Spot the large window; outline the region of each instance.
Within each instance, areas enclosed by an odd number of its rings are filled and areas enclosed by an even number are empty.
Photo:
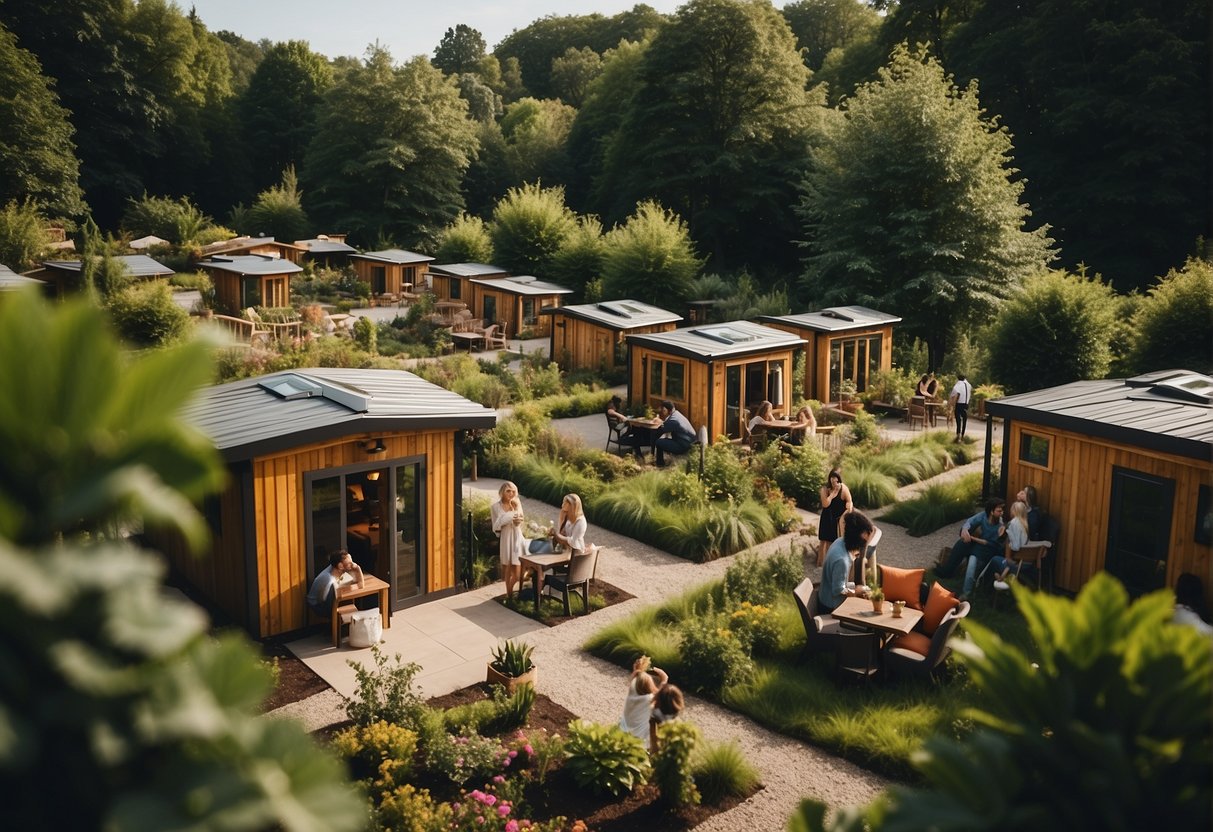
[[[530,326],[536,323],[536,309],[537,307],[536,300],[532,298],[522,298],[522,324],[525,326]]]
[[[462,295],[462,278],[452,276],[448,278],[449,295],[451,300],[460,300]]]
[[[677,403],[685,404],[685,386],[686,362],[657,359],[650,359],[649,372],[649,396],[661,399],[669,399]]]
[[[837,400],[841,384],[845,379],[854,383],[856,392],[862,393],[867,389],[870,379],[881,368],[882,347],[883,335],[877,334],[856,337],[831,339],[829,348],[830,362],[828,395],[831,400]]]

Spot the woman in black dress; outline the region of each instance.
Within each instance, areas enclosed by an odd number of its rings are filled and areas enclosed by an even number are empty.
[[[817,556],[817,567],[823,566],[827,549],[839,535],[840,520],[845,514],[853,509],[852,497],[848,487],[844,483],[839,469],[835,468],[828,474],[827,483],[819,490],[822,508],[818,532],[819,544]]]

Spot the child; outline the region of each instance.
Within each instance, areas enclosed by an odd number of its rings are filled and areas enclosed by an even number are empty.
[[[666,683],[661,685],[654,697],[653,702],[652,714],[650,720],[650,753],[655,754],[658,749],[657,727],[661,724],[671,721],[680,714],[684,706],[683,694],[679,688],[672,684]]]
[[[654,696],[668,681],[668,675],[659,668],[651,667],[651,660],[646,656],[640,656],[634,663],[622,717],[619,728],[643,741],[648,736],[651,741],[650,726]]]

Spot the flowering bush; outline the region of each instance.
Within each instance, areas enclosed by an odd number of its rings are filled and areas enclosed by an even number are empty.
[[[368,782],[372,792],[386,794],[404,784],[412,774],[414,756],[417,748],[417,733],[400,726],[381,721],[365,726],[353,726],[337,734],[332,741],[333,748],[347,760],[354,777]]]
[[[710,610],[703,615],[686,619],[680,627],[681,644],[680,649],[682,667],[692,689],[713,693],[720,691],[723,687],[743,681],[752,673],[753,665],[744,645],[728,626],[723,616]]]
[[[705,452],[703,478],[704,485],[709,498],[713,500],[733,499],[738,503],[748,500],[753,494],[753,482],[749,472],[737,456],[729,442],[719,440],[707,448]]]
[[[517,752],[504,750],[497,740],[483,737],[473,733],[454,736],[446,734],[431,741],[426,749],[427,764],[435,773],[443,775],[456,784],[462,784],[474,780],[485,780],[509,767]]]
[[[428,790],[415,788],[411,785],[404,785],[384,795],[376,813],[376,828],[389,829],[395,832],[436,832],[450,828],[453,818],[451,807],[446,803],[433,801]]]
[[[772,655],[778,646],[780,635],[779,622],[768,606],[744,601],[733,610],[728,620],[729,628],[743,644],[748,645],[749,651],[752,655],[767,656]]]
[[[560,734],[549,734],[545,728],[528,736],[521,731],[516,733],[515,740],[510,747],[519,752],[514,765],[529,767],[539,785],[543,783],[556,761],[563,758],[565,743]]]

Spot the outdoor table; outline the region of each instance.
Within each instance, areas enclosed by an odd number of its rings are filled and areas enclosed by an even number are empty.
[[[343,602],[349,602],[361,597],[372,595],[377,593],[383,628],[390,629],[389,600],[389,594],[390,584],[373,575],[364,575],[364,586],[360,588],[354,583],[338,586],[334,594],[333,607],[331,618],[332,630],[332,638],[334,647],[339,646],[340,630],[340,617],[337,613],[337,608]]]
[[[624,420],[626,424],[638,438],[648,434],[650,450],[655,452],[655,442],[660,434],[660,430],[664,422],[660,417],[629,417]]]
[[[476,331],[463,331],[455,329],[450,332],[453,341],[465,343],[470,351],[475,344],[484,340],[484,334],[482,330]]]
[[[939,410],[945,405],[944,401],[927,399],[924,403],[926,410],[926,418],[928,423],[931,427],[935,427]]]
[[[548,554],[528,554],[521,557],[522,577],[519,588],[525,584],[526,573],[530,570],[535,576],[535,608],[538,613],[540,606],[540,597],[543,586],[543,576],[545,570],[556,566],[568,564],[571,560],[572,550],[566,549],[565,551]]]
[[[883,613],[874,612],[870,599],[852,596],[845,599],[832,613],[834,618],[877,633],[883,644],[889,637],[908,634],[924,615],[923,611],[911,608],[907,606],[903,608],[901,617],[896,618],[892,616],[893,606],[891,601],[885,600]]]

